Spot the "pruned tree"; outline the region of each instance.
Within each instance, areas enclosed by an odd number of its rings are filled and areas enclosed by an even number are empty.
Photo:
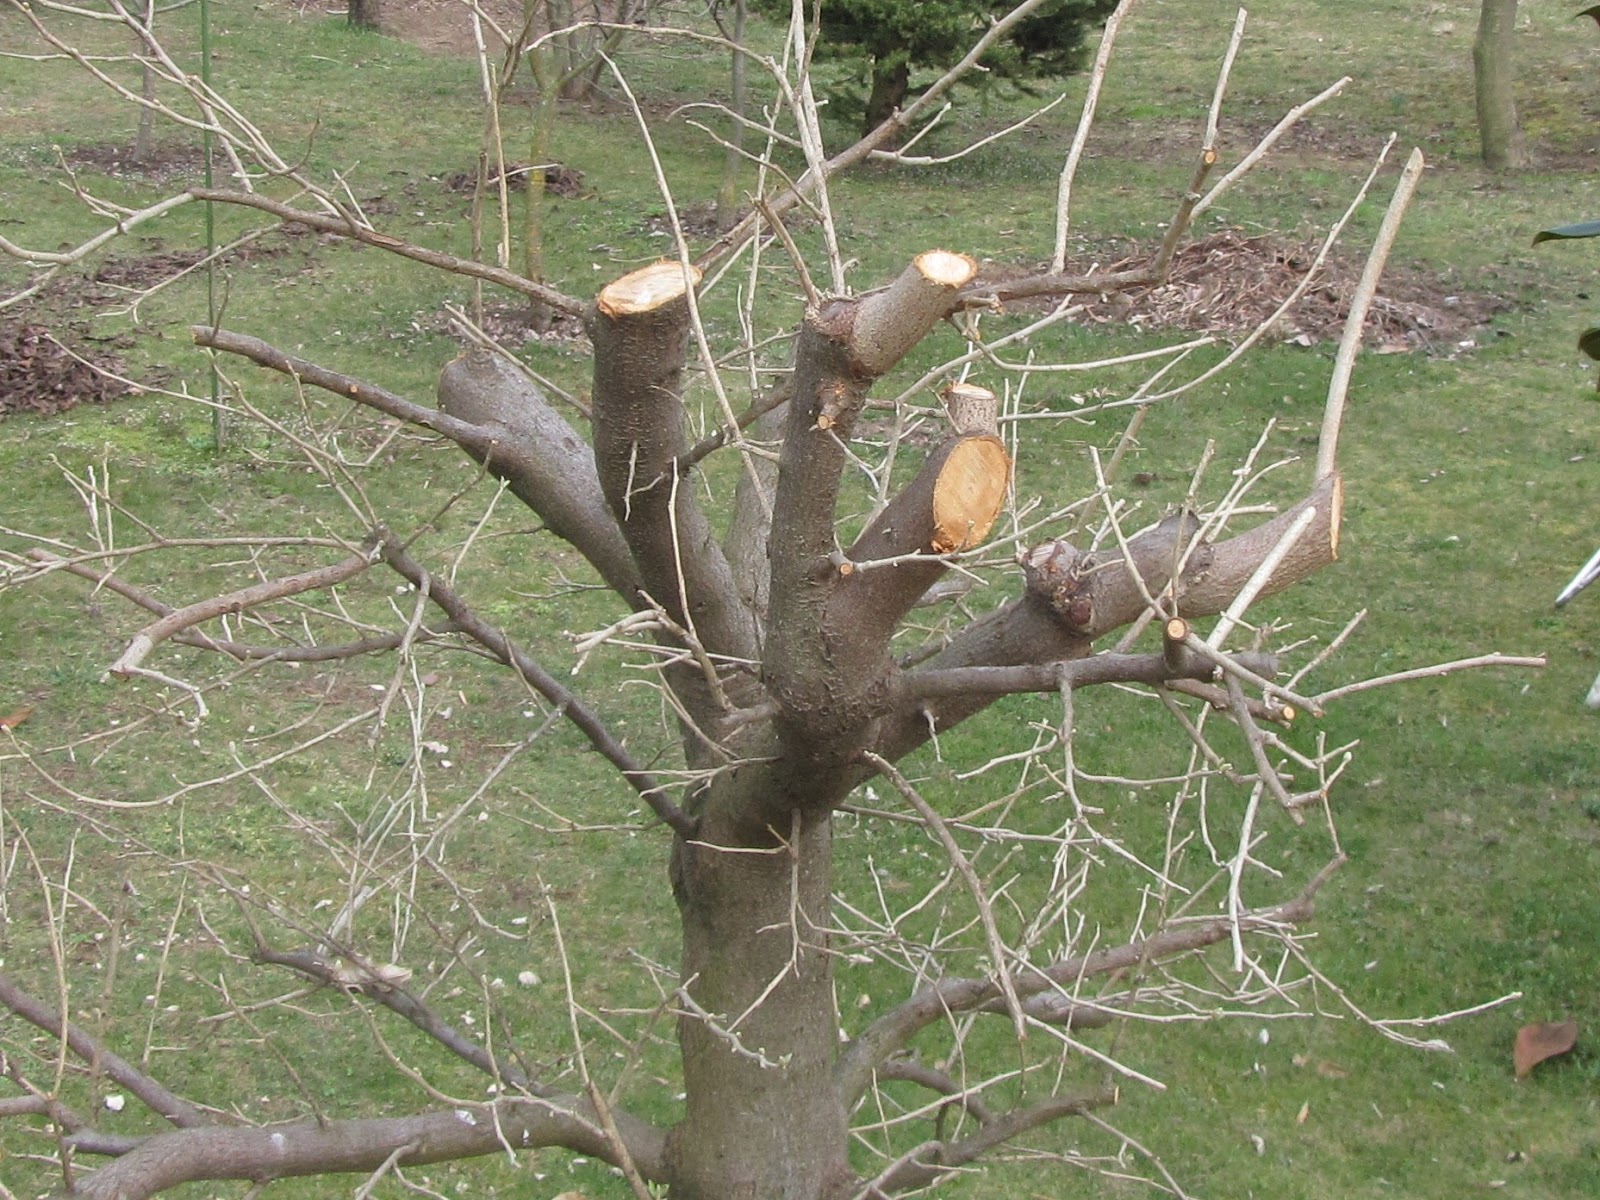
[[[583,317],[593,346],[591,395],[571,405],[461,320],[470,347],[442,367],[433,406],[227,327],[195,326],[197,344],[289,381],[291,402],[276,408],[240,377],[226,399],[327,484],[318,525],[179,536],[124,506],[107,476],[70,476],[93,520],[78,538],[10,531],[0,561],[4,593],[69,578],[146,611],[107,673],[156,697],[145,713],[52,745],[8,722],[0,763],[29,782],[5,792],[4,904],[13,928],[41,930],[39,954],[8,954],[0,980],[8,1148],[35,1131],[64,1191],[95,1200],[138,1200],[186,1182],[361,1172],[374,1182],[423,1163],[557,1146],[613,1165],[639,1200],[660,1184],[677,1200],[882,1198],[928,1187],[1043,1126],[1078,1118],[1124,1146],[1103,1115],[1130,1085],[1153,1084],[1116,1035],[1127,1026],[1347,998],[1312,966],[1299,932],[1341,856],[1327,831],[1314,835],[1324,865],[1290,881],[1263,867],[1261,841],[1275,827],[1330,815],[1349,750],[1296,730],[1363,683],[1318,690],[1309,677],[1342,641],[1284,653],[1257,603],[1308,578],[1338,555],[1343,491],[1337,445],[1364,314],[1422,160],[1413,153],[1377,238],[1334,370],[1315,463],[1282,511],[1263,512],[1268,439],[1218,485],[1198,469],[1187,502],[1147,523],[1118,492],[1121,453],[1150,409],[1238,367],[1266,326],[1200,369],[1189,365],[1205,338],[1103,364],[1147,372],[1072,415],[1129,413],[1132,421],[1062,502],[1020,498],[1014,467],[1044,410],[1028,407],[1027,381],[1058,366],[1016,351],[1073,313],[1068,297],[1157,281],[1193,217],[1247,172],[1262,146],[1213,184],[1222,83],[1165,242],[1147,267],[1121,272],[1053,270],[992,282],[962,252],[920,247],[896,278],[853,289],[832,216],[829,181],[923,119],[958,69],[859,144],[826,158],[807,81],[763,60],[778,88],[759,206],[720,239],[610,280],[592,300],[380,230],[149,40],[172,115],[206,126],[241,164],[241,187],[182,190],[66,251],[0,243],[48,276],[160,214],[205,199],[357,243]],[[598,999],[562,928],[583,918],[541,879],[545,839],[616,836],[618,824],[516,787],[512,771],[561,724],[572,727],[642,816],[622,830],[670,843],[670,867],[641,901],[681,938],[675,965],[636,954],[634,983]],[[194,1014],[167,1019],[161,1001],[177,987],[255,1046],[308,1015],[331,1042],[332,1013],[358,1017],[344,1056],[372,1055],[415,1088],[410,1115],[330,1112],[307,1086],[297,1120],[257,1122],[241,1097],[182,1095],[172,1047],[195,1041]],[[430,662],[455,650],[537,719],[456,790],[426,772],[439,714]],[[473,482],[411,517],[377,504],[376,474],[409,466],[345,449],[346,410],[316,421],[315,391],[371,415],[381,448],[415,430],[482,465]],[[1078,713],[1105,686],[1134,688],[1171,723],[1130,775],[1081,760]],[[375,701],[346,716],[320,691],[288,728],[248,735],[231,699],[308,663],[374,682]],[[293,890],[265,890],[251,852],[197,854],[183,835],[246,803],[277,814],[298,866]],[[163,794],[118,795],[117,756],[178,717],[225,760]],[[518,539],[512,586],[568,588],[567,612],[597,617],[569,661],[497,587],[477,564],[491,533]],[[123,945],[130,906],[169,902],[157,963],[77,976],[70,943]],[[1013,743],[941,766],[957,730],[1005,697],[1040,696]],[[135,576],[145,557],[212,547],[220,582],[169,600]],[[848,840],[875,835],[941,858],[922,888],[899,891]],[[587,693],[585,675],[606,654],[628,663],[659,706],[660,731],[642,734],[629,693]],[[1131,791],[1165,799],[1153,843],[1126,840],[1107,808]],[[135,1097],[163,1127],[112,1134],[90,1117],[109,1086]],[[514,820],[522,874],[486,873],[481,815]],[[561,980],[545,1009],[526,1010],[498,984],[537,951],[549,957],[526,977]],[[75,866],[77,837],[116,847],[121,871],[87,879]],[[783,222],[802,204],[819,224],[820,258],[810,263]],[[1375,166],[1285,309],[1306,289],[1376,174]],[[152,981],[125,1025],[117,970]],[[785,63],[802,71],[809,31],[797,3]],[[769,277],[805,293],[802,312],[768,306]],[[59,46],[51,0],[16,10]],[[1038,6],[1028,2],[985,31],[966,63]],[[354,778],[321,776],[345,738]],[[497,506],[529,511],[538,529],[495,523]],[[567,1033],[560,1054],[528,1048],[553,1028]],[[798,169],[777,170],[780,142],[803,156]],[[1007,316],[1007,305],[1045,298],[1049,310]],[[137,103],[102,63],[81,61]]]

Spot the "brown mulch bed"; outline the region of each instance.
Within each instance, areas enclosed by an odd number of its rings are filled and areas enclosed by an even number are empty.
[[[558,197],[571,199],[584,197],[584,174],[580,171],[558,163],[546,165],[544,185],[547,192]],[[444,177],[441,182],[447,191],[470,195],[476,190],[477,174],[475,170],[454,172]],[[506,163],[504,174],[510,191],[526,191],[532,165],[525,162]],[[492,189],[498,186],[501,173],[491,166],[486,183]]]
[[[1230,334],[1247,333],[1267,321],[1305,276],[1315,259],[1320,243],[1315,239],[1293,240],[1270,234],[1247,236],[1236,230],[1222,230],[1178,250],[1166,283],[1128,292],[1075,298],[1084,305],[1082,320],[1147,328]],[[1475,344],[1477,331],[1512,304],[1505,297],[1457,290],[1449,278],[1422,267],[1390,262],[1363,329],[1367,346],[1382,353],[1421,349],[1448,355]],[[1334,254],[1324,263],[1315,282],[1269,334],[1276,341],[1307,345],[1339,338],[1363,264]],[[1120,258],[1103,268],[1107,271],[1130,269],[1150,260],[1155,245],[1119,248]],[[1012,276],[1033,272],[1010,266],[985,275]]]
[[[70,168],[88,170],[116,178],[137,178],[148,182],[197,184],[204,179],[205,161],[203,149],[199,146],[175,143],[157,143],[145,158],[133,159],[131,146],[118,143],[99,143],[74,147],[63,153],[63,159]]]
[[[67,346],[44,326],[17,320],[0,319],[0,420],[10,413],[27,412],[52,415],[82,403],[103,403],[133,394],[134,389],[103,372],[121,373],[122,363],[112,355]]]

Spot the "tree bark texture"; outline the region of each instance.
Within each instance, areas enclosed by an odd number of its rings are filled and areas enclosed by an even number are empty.
[[[671,1135],[668,1153],[675,1200],[822,1200],[849,1193],[847,1110],[833,1082],[838,1024],[826,927],[831,915],[832,865],[831,815],[824,809],[797,810],[787,829],[774,830],[763,848],[750,847],[737,828],[726,843],[713,822],[694,843],[680,843],[675,867],[683,928],[682,977],[695,1006],[678,1021],[686,1097],[684,1119]]]
[[[873,62],[871,84],[863,126],[863,134],[869,133],[887,121],[903,106],[909,90],[909,59],[903,54],[895,54],[885,58],[875,58]]]
[[[1515,95],[1514,39],[1518,0],[1481,0],[1480,19],[1473,49],[1476,104],[1482,155],[1485,166],[1494,171],[1525,168],[1530,162],[1518,116]]]

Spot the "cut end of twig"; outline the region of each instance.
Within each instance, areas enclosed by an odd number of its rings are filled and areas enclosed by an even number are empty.
[[[703,273],[697,268],[672,260],[662,260],[632,272],[606,286],[597,297],[597,308],[603,315],[614,318],[653,312],[683,297],[690,288],[699,284]]]
[[[946,387],[941,395],[955,432],[962,436],[998,436],[998,396],[989,389],[976,385],[958,382]]]
[[[937,553],[950,553],[969,549],[983,541],[1003,507],[1010,479],[1010,459],[999,439],[990,435],[965,438],[952,448],[935,483],[933,499],[934,532],[931,549]]]

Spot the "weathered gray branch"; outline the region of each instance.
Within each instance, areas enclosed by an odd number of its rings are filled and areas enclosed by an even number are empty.
[[[368,245],[443,271],[492,283],[536,300],[555,310],[575,315],[581,315],[586,307],[582,302],[546,285],[532,281],[507,269],[424,248],[361,225],[353,220],[320,212],[310,212],[256,193],[197,187],[186,192],[196,200],[217,202],[266,212],[289,224],[296,224]]]
[[[1075,688],[1118,682],[1162,686],[1180,679],[1210,680],[1217,669],[1213,664],[1196,656],[1176,669],[1164,655],[1106,653],[1073,660],[1001,667],[964,667],[906,672],[895,681],[895,701],[904,706],[929,700],[967,695],[988,697],[1029,692],[1053,692],[1064,686]],[[1244,653],[1230,656],[1240,666],[1267,679],[1278,673],[1275,657],[1264,653]]]
[[[191,334],[196,345],[242,357],[262,366],[401,420],[443,435],[474,454],[488,454],[492,445],[492,433],[470,422],[419,404],[367,382],[323,367],[310,361],[287,353],[261,339],[203,325],[191,326]]]
[[[1341,511],[1341,483],[1336,474],[1317,481],[1307,498],[1264,523],[1220,542],[1189,546],[1199,525],[1192,516],[1177,514],[1129,541],[1127,547],[1086,553],[1064,542],[1044,543],[1027,556],[1027,585],[1023,596],[967,626],[913,674],[974,667],[1007,667],[1087,658],[1094,640],[1136,619],[1145,611],[1145,595],[1167,595],[1169,606],[1190,619],[1222,612],[1246,586],[1256,569],[1309,508],[1316,515],[1258,594],[1276,593],[1335,560]],[[874,749],[893,761],[926,742],[933,733],[961,723],[993,702],[995,694],[944,695],[907,704],[883,720]]]
[[[598,717],[586,705],[508,637],[502,630],[481,619],[447,583],[430,575],[392,534],[384,534],[379,542],[382,559],[439,607],[463,633],[475,640],[501,662],[513,668],[532,687],[553,704],[585,735],[592,747],[617,768],[620,773],[663,822],[684,836],[694,836],[695,822],[669,800],[663,788],[633,757]]]
[[[342,561],[295,575],[266,581],[174,610],[139,632],[109,669],[109,674],[122,679],[134,673],[158,644],[192,627],[225,615],[238,613],[277,599],[332,587],[369,569],[374,559],[365,552],[351,555]]]
[[[491,1054],[487,1048],[467,1037],[402,985],[387,983],[376,975],[367,975],[352,984],[349,972],[324,955],[312,950],[282,951],[262,943],[256,946],[251,958],[260,963],[285,967],[313,981],[329,987],[353,989],[396,1014],[464,1061],[484,1072],[496,1081],[541,1098],[556,1094],[555,1090],[532,1080],[522,1069],[508,1059]]]
[[[488,434],[487,442],[461,445],[500,479],[556,534],[580,551],[612,589],[632,607],[640,605],[641,576],[602,491],[591,448],[525,374],[497,354],[474,348],[448,363],[441,372],[437,388],[440,409]]]
[[[991,1150],[1031,1130],[1064,1118],[1117,1103],[1116,1089],[1103,1089],[1082,1095],[1055,1096],[1036,1104],[1010,1110],[981,1125],[977,1132],[966,1138],[928,1144],[877,1179],[868,1196],[881,1197],[928,1187],[948,1177],[956,1169],[979,1158]]]
[[[389,1162],[400,1167],[558,1145],[615,1164],[618,1156],[587,1101],[574,1097],[541,1099],[510,1097],[492,1103],[402,1117],[299,1123],[265,1127],[184,1129],[152,1136],[81,1181],[73,1195],[84,1200],[142,1200],[180,1184],[231,1179],[255,1181],[337,1173],[370,1172]],[[650,1181],[663,1180],[665,1140],[662,1130],[617,1113],[617,1122],[634,1165]]]
[[[200,631],[188,629],[174,635],[172,640],[181,644],[222,653],[240,661],[326,662],[342,660],[397,649],[409,639],[412,643],[431,641],[459,631],[453,623],[447,621],[436,626],[420,626],[413,636],[402,630],[365,637],[350,642],[319,645],[286,644],[281,646],[256,645],[212,637]],[[28,552],[28,557],[94,583],[161,617],[174,613],[176,608],[129,584],[113,573],[96,570],[83,563],[69,561],[52,552],[36,548]]]
[[[57,1038],[64,1037],[68,1048],[83,1061],[94,1065],[108,1078],[127,1090],[153,1111],[173,1124],[185,1128],[206,1125],[211,1121],[202,1111],[176,1095],[143,1071],[113,1053],[82,1028],[64,1020],[63,1016],[21,988],[5,972],[0,972],[0,1004],[22,1019]]]

